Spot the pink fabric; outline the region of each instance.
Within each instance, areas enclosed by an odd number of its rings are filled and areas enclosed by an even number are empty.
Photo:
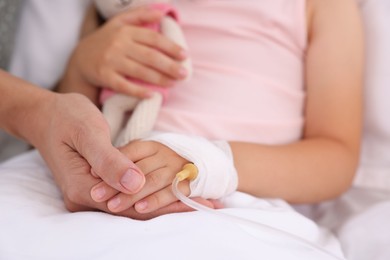
[[[301,137],[303,124],[303,109],[305,96],[303,79],[304,73],[304,57],[306,46],[306,0],[195,0],[174,0],[173,3],[181,15],[181,24],[188,42],[194,70],[192,79],[188,82],[182,82],[170,90],[170,97],[162,107],[154,130],[201,135],[208,138],[254,142],[269,144],[280,144],[295,141]]]
[[[161,11],[164,15],[173,17],[176,21],[179,21],[179,18],[177,12],[172,5],[165,3],[156,3],[150,5],[152,9],[155,9]],[[161,93],[163,96],[164,101],[167,98],[168,94],[168,90],[165,88],[158,86],[145,83],[138,80],[132,79],[130,78],[128,79],[133,81],[139,85],[150,88]],[[101,93],[100,97],[100,101],[102,104],[110,97],[116,93],[110,89],[106,88],[104,88]],[[145,27],[158,32],[160,31],[160,26],[157,22],[153,24],[149,24],[145,25]]]

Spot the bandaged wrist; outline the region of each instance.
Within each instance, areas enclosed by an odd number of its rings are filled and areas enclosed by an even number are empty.
[[[238,182],[238,178],[229,144],[225,141],[210,141],[203,137],[186,135],[171,133],[154,133],[151,137],[144,139],[161,143],[168,147],[184,158],[193,163],[197,166],[199,172],[197,178],[190,183],[191,192],[190,197],[201,197],[207,199],[218,199],[231,193],[237,189]]]

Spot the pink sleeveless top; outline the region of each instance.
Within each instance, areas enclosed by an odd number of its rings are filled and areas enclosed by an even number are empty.
[[[170,95],[160,112],[155,130],[202,135],[208,138],[252,142],[267,144],[281,144],[298,140],[302,134],[304,97],[304,59],[307,35],[306,28],[306,0],[174,0],[173,4],[177,9],[181,17],[181,23],[188,42],[194,69],[193,78],[188,82],[182,82],[170,90]]]

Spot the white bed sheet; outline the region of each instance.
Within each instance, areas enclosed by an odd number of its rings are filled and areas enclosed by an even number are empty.
[[[354,187],[338,199],[323,203],[311,208],[311,214],[316,223],[328,228],[334,232],[340,241],[344,252],[348,259],[353,260],[390,260],[390,191],[384,190]]]
[[[307,247],[297,240],[269,231],[253,227],[238,225],[207,213],[196,212],[169,214],[147,221],[139,221],[99,212],[70,213],[65,209],[63,201],[48,169],[38,153],[33,151],[14,158],[0,165],[0,259],[112,259],[233,259],[333,259],[320,252]],[[233,207],[222,211],[248,218],[260,223],[272,226],[313,242],[341,257],[341,250],[338,242],[327,230],[321,229],[313,222],[297,213],[283,201],[258,199],[243,193],[237,192],[225,200],[226,206]]]

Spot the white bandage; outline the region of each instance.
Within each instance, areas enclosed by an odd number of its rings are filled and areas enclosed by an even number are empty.
[[[212,142],[202,137],[170,133],[155,133],[150,137],[143,140],[155,141],[165,145],[184,158],[195,164],[197,167],[199,172],[197,178],[190,183],[191,192],[190,197],[201,197],[207,199],[219,199],[231,193],[237,189],[238,183],[238,178],[229,144],[225,141],[218,141]]]

